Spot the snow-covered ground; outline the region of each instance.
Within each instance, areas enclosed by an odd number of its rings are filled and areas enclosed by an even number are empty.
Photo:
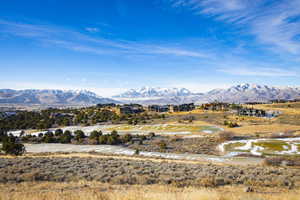
[[[190,131],[185,131],[183,125],[183,128],[177,125],[173,127],[173,125],[167,124],[155,124],[153,125],[138,125],[134,126],[128,125],[104,125],[82,126],[71,126],[60,128],[64,131],[68,130],[72,132],[76,131],[77,130],[82,130],[88,137],[91,132],[95,130],[99,131],[101,130],[104,134],[108,134],[115,128],[118,132],[120,134],[127,134],[127,133],[139,135],[146,135],[153,131],[158,135],[189,135],[193,133]],[[212,134],[218,131],[224,130],[218,127],[212,126],[205,129],[198,132],[200,132],[208,134]],[[48,131],[26,131],[28,132],[32,135],[38,136],[40,134],[44,134]],[[13,134],[15,136],[20,136],[21,132],[21,130],[19,131],[10,131],[9,134]],[[51,128],[53,129],[49,129],[49,131],[54,131],[57,129],[55,128]],[[177,127],[180,127],[180,130],[176,130]],[[199,129],[201,128],[200,126]]]
[[[284,138],[266,139],[268,138],[260,139],[241,140],[229,141],[225,142],[219,145],[218,148],[221,152],[228,153],[226,154],[231,155],[235,154],[236,155],[241,154],[247,152],[251,153],[253,155],[257,155],[259,156],[263,154],[266,149],[258,144],[256,143],[263,142],[271,143],[275,141],[282,142],[283,142],[282,148],[285,150],[279,151],[272,151],[271,154],[278,155],[292,155],[299,154],[300,156],[300,149],[298,146],[300,143],[300,137],[295,137],[297,138]],[[231,144],[239,144],[238,146],[234,147],[229,151],[231,152],[226,152],[226,146]]]
[[[97,152],[101,153],[110,154],[126,155],[130,156],[134,155],[135,151],[126,147],[110,145],[85,145],[63,144],[25,144],[26,151],[30,153],[57,152]],[[155,157],[172,159],[187,160],[205,161],[212,162],[226,163],[237,164],[248,164],[252,163],[256,164],[261,162],[261,159],[245,158],[236,158],[225,156],[219,156],[200,154],[188,154],[190,153],[182,154],[170,153],[152,152],[148,152],[142,151],[138,154],[147,157]]]

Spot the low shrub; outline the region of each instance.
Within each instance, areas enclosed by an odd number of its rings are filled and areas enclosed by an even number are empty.
[[[59,142],[64,144],[71,143],[72,135],[70,131],[66,130],[63,134],[63,135],[60,136],[58,140],[59,140]]]
[[[56,135],[54,136],[61,136],[63,134],[63,130],[61,129],[56,129],[54,134]]]
[[[53,133],[49,131],[43,135],[42,140],[44,143],[55,143],[56,142],[56,138],[55,138]]]
[[[108,139],[107,135],[103,135],[99,137],[99,144],[107,144],[107,137]]]
[[[125,143],[129,142],[133,139],[132,138],[131,134],[126,134],[122,137],[122,141]]]
[[[85,136],[85,135],[83,131],[81,130],[77,130],[74,132],[75,138],[75,140],[79,141],[80,140],[86,137]]]
[[[135,149],[135,150],[134,154],[137,155],[139,155],[140,152],[139,149]]]
[[[89,138],[90,139],[95,140],[93,139],[98,139],[102,134],[102,132],[101,131],[97,131],[95,130],[91,132]]]
[[[149,135],[150,138],[155,137],[155,133],[154,132],[150,132]]]
[[[236,122],[234,122],[225,120],[224,123],[224,125],[230,128],[240,127],[239,126]]]
[[[210,177],[211,176],[207,177],[203,177],[196,180],[196,184],[203,187],[215,187],[217,186],[216,181],[214,177]]]
[[[269,157],[264,159],[263,163],[268,166],[300,166],[300,157]]]
[[[219,133],[219,139],[222,141],[232,140],[234,137],[235,136],[233,132],[228,131],[224,131],[224,132]]]
[[[164,140],[160,140],[157,144],[161,150],[163,150],[167,149],[167,145],[165,141]]]
[[[13,136],[9,136],[11,137],[7,137],[2,143],[2,147],[1,150],[6,154],[13,155],[17,156],[22,155],[25,153],[25,146],[23,144],[19,143],[17,143],[15,138]]]

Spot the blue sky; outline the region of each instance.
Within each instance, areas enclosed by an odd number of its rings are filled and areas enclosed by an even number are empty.
[[[185,87],[196,92],[201,92],[216,88],[222,88],[246,82],[262,84],[300,86],[300,0],[162,0],[112,0],[106,1],[92,0],[78,1],[66,0],[29,0],[23,1],[15,0],[1,1],[0,12],[0,88],[8,88],[21,89],[29,88],[46,89],[89,89],[103,96],[108,96],[116,94],[129,88],[138,88],[142,86],[179,87]]]

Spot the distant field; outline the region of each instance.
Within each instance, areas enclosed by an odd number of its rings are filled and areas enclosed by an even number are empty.
[[[124,131],[140,131],[159,132],[182,132],[199,133],[203,132],[204,133],[214,133],[220,131],[221,131],[221,129],[217,127],[205,125],[184,124],[157,124],[155,125],[121,125],[112,127],[107,129],[108,130],[113,131],[111,130]]]
[[[300,126],[295,125],[281,124],[276,123],[272,123],[270,124],[259,124],[255,125],[255,124],[244,125],[240,127],[234,128],[227,128],[228,131],[231,131],[237,134],[246,135],[257,135],[261,137],[264,137],[272,135],[274,133],[294,132],[295,135],[299,135],[300,133]]]
[[[292,103],[284,103],[272,104],[266,105],[266,107],[275,108],[279,108],[294,109],[299,109],[300,111],[300,102],[294,102]]]
[[[282,124],[299,125],[300,127],[300,102],[295,102],[297,103],[283,103],[275,104],[259,105],[255,105],[255,108],[267,109],[272,110],[272,109],[281,111],[283,113],[277,117],[274,121],[276,123]]]

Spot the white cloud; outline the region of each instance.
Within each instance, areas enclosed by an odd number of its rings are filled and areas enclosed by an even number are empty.
[[[85,30],[91,33],[96,33],[100,31],[98,28],[94,27],[86,27]]]
[[[259,40],[264,43],[275,46],[277,51],[280,50],[288,52],[292,54],[300,54],[300,44],[299,40],[295,40],[295,37],[300,34],[300,21],[291,21],[291,19],[300,15],[300,1],[290,0],[285,4],[281,4],[275,5],[269,8],[268,12],[265,16],[258,17],[251,22],[252,27],[251,29],[252,33],[256,35]]]
[[[152,51],[153,51],[153,53],[163,54],[167,54],[181,56],[187,56],[192,57],[207,58],[211,56],[205,53],[202,53],[194,51],[185,50],[181,49],[172,48],[158,47],[154,47]]]
[[[300,12],[300,0],[282,0],[278,1],[256,0],[170,0],[173,6],[177,7],[180,6],[186,7],[196,14],[209,16],[222,21],[243,27],[245,31],[243,32],[250,34],[255,35],[258,41],[262,44],[271,46],[268,48],[278,53],[287,53],[300,56],[300,41],[296,39],[300,32],[300,22],[299,18]]]
[[[234,68],[236,67],[231,67],[229,68],[221,68],[217,70],[220,72],[222,72],[233,75],[248,76],[256,76],[275,77],[295,77],[300,75],[295,71],[287,70],[276,68],[254,68],[256,67],[248,68],[242,67]]]
[[[0,33],[9,34],[7,35],[32,39],[40,42],[45,45],[54,45],[58,47],[68,49],[74,51],[90,53],[101,55],[101,54],[105,55],[109,54],[114,55],[167,55],[181,57],[207,57],[206,53],[199,50],[189,50],[185,48],[179,47],[174,47],[169,45],[163,44],[151,44],[140,43],[132,41],[125,41],[109,40],[104,38],[94,37],[87,35],[72,30],[62,29],[64,28],[46,26],[30,24],[21,23],[17,23],[0,19]],[[91,32],[97,30],[94,28],[85,29]]]

